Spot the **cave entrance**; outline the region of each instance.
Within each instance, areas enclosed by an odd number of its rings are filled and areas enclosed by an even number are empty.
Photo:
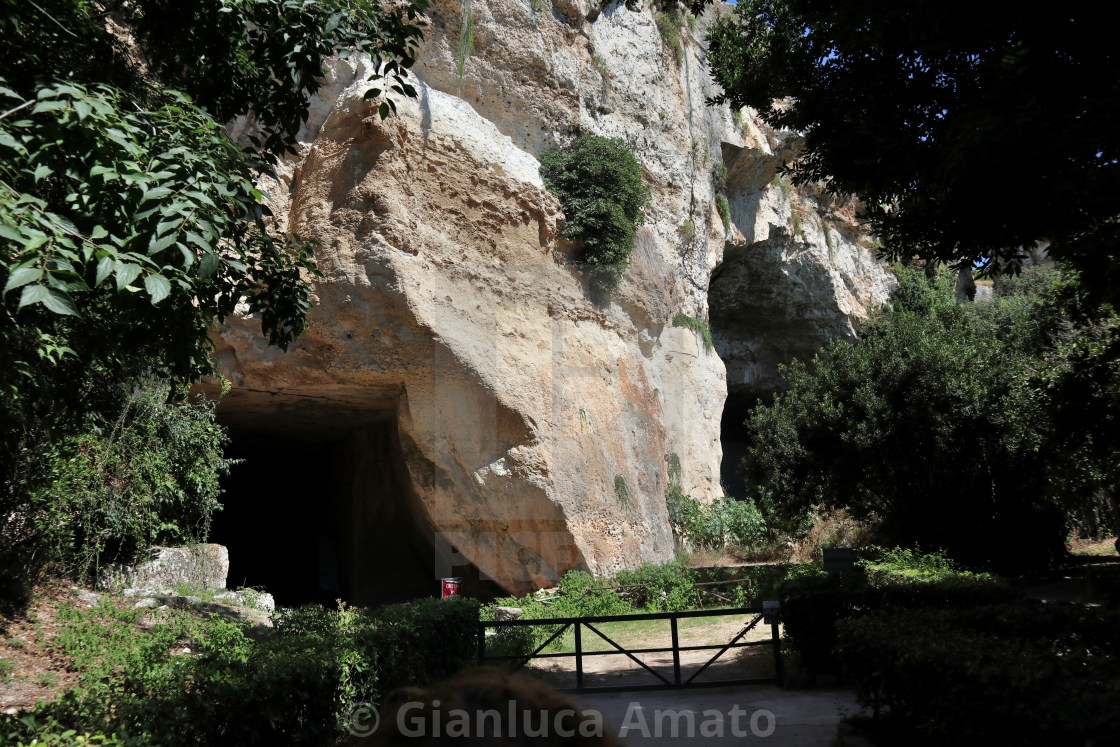
[[[221,401],[217,417],[230,431],[229,456],[241,460],[223,481],[223,509],[214,515],[210,540],[228,546],[230,558],[229,586],[262,587],[275,596],[278,605],[288,607],[314,602],[332,604],[337,598],[362,607],[436,595],[434,550],[419,505],[412,492],[397,430],[395,408],[348,405],[336,406],[320,393],[303,401],[291,395],[241,396],[235,391]]]

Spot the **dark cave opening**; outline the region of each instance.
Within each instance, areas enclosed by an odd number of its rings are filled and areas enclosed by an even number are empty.
[[[343,420],[330,418],[331,424],[288,421],[281,415],[272,420],[255,416],[239,422],[235,409],[218,415],[230,428],[229,456],[243,460],[224,480],[223,509],[214,516],[210,540],[230,548],[229,587],[259,587],[273,594],[279,606],[290,607],[306,603],[333,604],[336,599],[365,607],[438,594],[433,544],[412,493],[392,411]]]

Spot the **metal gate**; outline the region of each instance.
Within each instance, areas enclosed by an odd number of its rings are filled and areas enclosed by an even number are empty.
[[[575,688],[560,688],[583,692],[604,692],[747,684],[774,682],[783,679],[778,612],[767,603],[767,608],[753,607],[591,617],[488,621],[480,622],[478,632],[478,660],[480,664],[514,661],[513,671],[520,669],[533,660],[575,657]],[[746,678],[698,681],[699,676],[729,650],[754,646],[773,646],[774,673],[772,677]],[[588,657],[623,654],[658,679],[658,683],[650,685],[614,686],[590,686],[585,682],[584,659]],[[610,623],[645,620],[669,620],[672,646],[627,649],[608,637],[598,626]],[[682,619],[744,615],[745,626],[727,643],[710,645],[681,645],[678,621]],[[499,636],[502,629],[524,627],[555,627],[556,631],[529,655],[494,655],[487,652],[487,630],[494,629]],[[714,654],[686,678],[681,677],[681,652],[715,650]],[[639,659],[636,655],[672,652],[672,674],[671,678]],[[574,651],[548,652],[543,651],[569,629],[573,630]],[[761,622],[772,627],[769,639],[750,641],[741,640]],[[585,650],[584,637],[589,633],[605,641],[611,648],[600,651]]]

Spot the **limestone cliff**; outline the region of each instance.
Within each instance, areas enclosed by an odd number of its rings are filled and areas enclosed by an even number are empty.
[[[394,422],[409,489],[399,499],[436,547],[449,547],[509,591],[550,584],[567,568],[584,565],[598,574],[674,555],[664,502],[667,454],[680,454],[686,491],[706,501],[720,495],[720,418],[727,390],[725,364],[690,331],[670,324],[677,311],[702,319],[709,315],[709,279],[729,246],[737,259],[723,271],[727,290],[711,313],[720,318],[819,318],[822,335],[843,332],[881,292],[882,273],[847,222],[832,222],[833,257],[822,251],[820,221],[802,220],[802,239],[781,231],[793,208],[832,216],[821,197],[787,195],[767,182],[778,140],[755,149],[728,110],[704,105],[716,91],[707,71],[700,29],[682,25],[678,49],[664,42],[651,9],[581,0],[536,3],[529,0],[436,0],[415,72],[418,100],[397,100],[398,114],[382,122],[364,95],[369,71],[363,61],[337,62],[302,134],[300,152],[268,187],[278,222],[321,246],[313,325],[287,355],[263,345],[252,318],[229,324],[216,334],[219,364],[234,385],[219,412],[231,426],[322,430]],[[607,300],[593,297],[563,238],[561,208],[540,181],[537,157],[579,130],[623,139],[634,147],[653,197],[621,286]],[[737,368],[761,345],[787,345],[751,323],[720,343]],[[727,161],[733,228],[727,237],[714,203],[721,163]],[[377,521],[378,509],[371,506],[350,531]],[[461,43],[463,30],[473,28],[473,51]]]

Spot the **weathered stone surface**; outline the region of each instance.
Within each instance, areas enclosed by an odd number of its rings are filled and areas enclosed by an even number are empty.
[[[501,606],[494,607],[495,620],[505,620],[520,619],[523,613],[521,608]]]
[[[169,594],[182,585],[195,589],[225,589],[229,566],[228,549],[216,543],[183,547],[154,547],[150,560],[131,566],[125,566],[110,570],[99,581],[100,588],[118,588],[129,587],[123,592],[125,596],[138,596],[151,592]]]
[[[631,13],[620,3],[573,0],[534,12],[525,0],[436,0],[415,71],[419,100],[398,101],[398,115],[383,122],[364,98],[369,70],[362,61],[334,63],[298,153],[267,186],[279,225],[317,241],[323,278],[316,283],[313,326],[286,355],[262,343],[255,318],[233,321],[216,334],[218,364],[235,386],[219,409],[225,423],[244,428],[326,428],[390,418],[395,424],[411,488],[399,501],[437,547],[443,542],[511,592],[547,586],[572,566],[603,574],[644,561],[665,562],[674,554],[664,501],[667,455],[680,454],[686,491],[704,501],[720,496],[720,420],[727,389],[724,363],[687,330],[670,326],[676,312],[707,319],[709,275],[724,258],[725,234],[714,206],[717,164],[746,142],[727,109],[706,107],[705,99],[717,92],[705,68],[702,32],[682,28],[679,55],[664,45],[649,7]],[[622,285],[607,299],[595,298],[572,259],[574,248],[559,236],[564,216],[540,180],[538,155],[578,130],[624,139],[634,147],[653,197]],[[732,247],[757,243],[749,188],[769,193],[732,162],[738,181],[728,184],[735,220]],[[836,270],[819,251],[806,254],[801,272],[834,290],[846,271],[858,285],[875,261],[853,250],[849,270]],[[860,316],[860,291],[841,299],[812,297],[803,304],[839,303],[832,331]],[[467,7],[475,20],[475,51],[458,73],[459,30]],[[775,234],[772,275],[782,275],[803,251]],[[787,310],[798,308],[796,283],[785,291]]]
[[[275,601],[272,595],[264,592],[227,591],[218,593],[213,596],[214,601],[241,607],[249,607],[271,612],[275,610]]]
[[[855,220],[857,205],[853,200],[837,198],[811,188],[795,188],[778,171],[797,149],[797,138],[792,133],[771,131],[746,110],[742,126],[723,143],[732,231],[723,264],[713,274],[709,296],[712,328],[717,350],[727,366],[729,393],[753,396],[770,393],[780,386],[777,365],[795,359],[808,360],[828,340],[835,337],[854,339],[860,323],[872,307],[885,303],[894,284],[893,276],[877,256],[873,240]]]

